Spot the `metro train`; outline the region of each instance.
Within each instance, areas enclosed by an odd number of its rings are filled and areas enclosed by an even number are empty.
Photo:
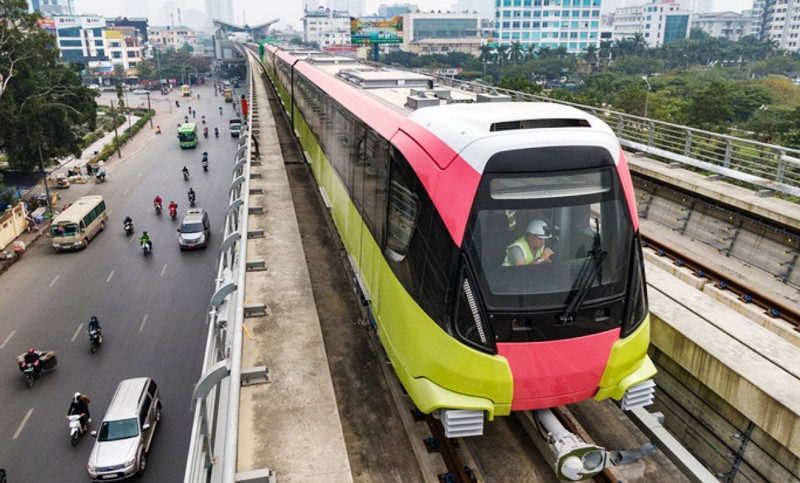
[[[431,77],[416,73],[367,66],[350,59],[306,52],[293,52],[262,43],[260,60],[286,111],[356,273],[357,282],[390,363],[417,409],[440,417],[449,436],[480,435],[485,421],[517,411],[556,407],[588,399],[618,401],[624,409],[652,403],[656,369],[648,354],[650,323],[635,197],[625,156],[612,130],[601,119],[571,107],[541,102],[506,102],[503,95],[474,93],[437,86]],[[546,248],[525,247],[533,234]]]

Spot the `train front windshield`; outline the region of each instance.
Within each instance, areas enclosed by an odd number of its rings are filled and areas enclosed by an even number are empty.
[[[465,244],[472,272],[480,287],[481,298],[490,320],[497,340],[540,340],[585,335],[619,326],[622,320],[635,235],[626,199],[614,167],[607,166],[573,171],[538,173],[500,173],[487,175],[479,190]]]

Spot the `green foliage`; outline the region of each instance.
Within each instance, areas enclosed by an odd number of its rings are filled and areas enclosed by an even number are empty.
[[[80,71],[83,67],[58,63],[58,51],[54,37],[38,27],[38,16],[27,12],[27,2],[23,0],[4,0],[0,6],[0,72],[7,83],[0,89],[0,117],[3,121],[3,128],[0,132],[0,150],[7,154],[11,170],[32,171],[38,169],[39,151],[45,160],[59,158],[80,153],[81,131],[94,130],[96,119],[95,93],[81,85]]]
[[[533,94],[538,94],[542,92],[542,86],[533,83],[521,76],[517,76],[515,77],[507,78],[500,81],[497,85],[500,87],[511,90]]]

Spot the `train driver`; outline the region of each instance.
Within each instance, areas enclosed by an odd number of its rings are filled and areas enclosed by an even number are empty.
[[[546,240],[552,237],[551,231],[548,226],[544,221],[536,219],[531,221],[528,225],[524,236],[514,241],[507,247],[505,260],[503,266],[527,265],[552,262],[551,257],[554,253],[552,249],[546,246]]]

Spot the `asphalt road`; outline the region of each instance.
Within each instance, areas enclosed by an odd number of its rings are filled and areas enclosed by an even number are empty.
[[[148,143],[121,147],[125,158],[108,163],[109,181],[103,184],[74,185],[64,199],[82,194],[103,194],[109,210],[109,225],[83,251],[55,254],[44,236],[26,252],[25,257],[0,276],[0,362],[0,398],[4,409],[0,415],[0,467],[7,469],[10,482],[87,481],[86,465],[94,440],[88,434],[74,449],[70,444],[65,416],[72,394],[78,390],[91,396],[92,429],[97,429],[119,380],[151,375],[161,387],[163,403],[162,419],[152,444],[145,481],[182,481],[189,442],[192,388],[198,378],[206,339],[206,311],[214,286],[217,262],[237,140],[228,135],[227,121],[235,112],[207,87],[193,90],[201,94],[201,100],[180,99],[181,108],[162,109],[161,136],[146,128],[137,136],[152,137]],[[197,206],[207,208],[213,228],[209,249],[181,253],[177,244],[177,227],[188,206],[186,192],[191,185],[197,193]],[[59,366],[26,389],[23,377],[15,365],[15,357],[29,347],[56,350]],[[196,109],[201,138],[197,149],[180,150],[175,126],[182,121],[188,105]],[[91,315],[97,315],[104,329],[104,343],[96,354],[91,354],[85,328]],[[142,230],[148,230],[154,242],[153,254],[144,258],[136,241]],[[122,219],[128,214],[135,220],[136,236],[126,237],[122,228]],[[164,199],[164,213],[155,216],[151,201],[157,193]],[[171,198],[179,204],[178,219],[171,221],[166,209]],[[205,113],[211,134],[209,139],[202,139],[201,115]],[[203,173],[200,162],[203,150],[209,152],[209,171]],[[180,168],[187,165],[192,177],[184,182]],[[213,138],[213,126],[220,127],[220,139]]]

